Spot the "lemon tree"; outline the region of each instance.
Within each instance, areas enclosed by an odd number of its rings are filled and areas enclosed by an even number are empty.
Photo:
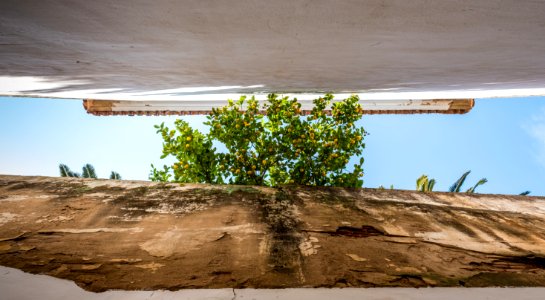
[[[275,186],[282,184],[297,184],[301,185],[361,187],[363,183],[363,168],[362,170],[365,129],[354,125],[362,116],[363,111],[355,95],[341,101],[333,102],[333,96],[329,94],[313,101],[314,106],[308,115],[303,115],[300,104],[296,99],[270,94],[266,102],[260,105],[255,98],[242,97],[236,101],[229,100],[226,106],[213,110],[205,124],[211,128],[207,135],[191,128],[187,122],[180,120],[175,121],[175,128],[171,130],[163,124],[155,126],[163,139],[163,157],[172,156],[177,160],[174,164],[159,170],[152,166],[150,180],[161,181],[246,184]],[[223,151],[218,151],[214,145],[222,145]]]

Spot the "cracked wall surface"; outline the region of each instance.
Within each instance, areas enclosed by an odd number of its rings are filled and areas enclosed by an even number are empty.
[[[167,184],[150,182],[11,176],[1,175],[0,180],[0,265],[71,280],[88,291],[123,290],[173,290],[199,288],[371,287],[526,286],[545,286],[545,197],[439,193],[423,193],[411,191],[284,186],[279,188],[185,184]]]

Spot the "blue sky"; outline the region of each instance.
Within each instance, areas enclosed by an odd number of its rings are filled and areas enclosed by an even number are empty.
[[[445,190],[466,170],[472,170],[466,188],[484,176],[490,181],[476,191],[483,193],[517,194],[526,190],[532,191],[532,195],[545,195],[545,97],[520,98],[477,99],[474,109],[466,115],[379,115],[365,116],[360,123],[370,134],[366,138],[364,187],[391,186],[401,189],[415,189],[415,179],[423,173],[437,180],[436,190]],[[58,163],[64,163],[78,172],[85,163],[93,163],[99,177],[107,177],[112,169],[118,172],[126,179],[146,180],[152,163],[162,165],[161,154],[161,140],[152,125],[161,123],[172,124],[176,117],[98,117],[86,114],[82,106],[82,101],[77,99],[69,100],[0,97],[0,174],[58,176]],[[188,116],[182,118],[204,131],[204,116]]]

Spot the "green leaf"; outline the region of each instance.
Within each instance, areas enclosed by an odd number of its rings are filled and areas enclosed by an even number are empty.
[[[472,171],[467,171],[449,188],[449,192],[460,192],[461,188],[467,177],[470,173]]]
[[[470,194],[474,193],[476,188],[481,185],[482,185],[489,181],[485,178],[480,179],[473,187],[472,187],[465,192],[468,193],[472,193]]]
[[[421,175],[416,181],[416,190],[424,192],[426,187],[428,183],[428,179],[427,175]]]
[[[61,178],[62,177],[70,177],[69,175],[72,173],[67,165],[63,164],[59,164],[59,169]]]
[[[97,178],[94,167],[91,164],[87,164],[83,166],[82,171],[82,177],[85,178],[92,178],[96,179]]]

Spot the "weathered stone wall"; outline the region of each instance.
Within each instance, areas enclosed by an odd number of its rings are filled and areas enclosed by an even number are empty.
[[[86,290],[128,289],[238,288],[419,286],[545,286],[545,198],[497,195],[475,195],[388,190],[298,187],[290,186],[275,189],[249,186],[182,185],[145,182],[37,177],[0,176],[0,264],[33,273],[39,273],[72,280]]]

